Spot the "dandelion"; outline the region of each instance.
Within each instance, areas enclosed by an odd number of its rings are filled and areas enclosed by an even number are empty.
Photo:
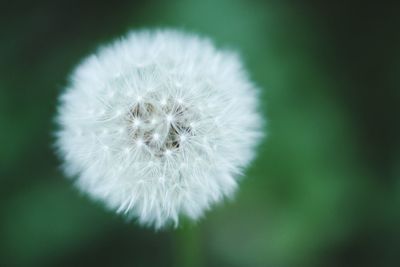
[[[129,218],[135,218],[141,223],[159,228],[172,223],[178,224],[180,215],[196,220],[215,203],[233,194],[242,171],[252,159],[261,135],[261,119],[257,111],[257,90],[249,80],[237,56],[232,52],[216,50],[209,40],[193,35],[172,30],[131,32],[128,36],[102,48],[84,60],[72,74],[70,84],[60,98],[57,120],[59,126],[56,145],[64,163],[63,167],[67,176],[74,177],[77,187],[94,199],[102,202],[109,208],[125,215]]]

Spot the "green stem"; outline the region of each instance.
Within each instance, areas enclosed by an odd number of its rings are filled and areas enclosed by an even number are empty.
[[[202,250],[201,233],[199,225],[194,225],[184,221],[176,232],[175,239],[176,260],[175,261],[177,267],[198,267],[203,266],[203,255]]]

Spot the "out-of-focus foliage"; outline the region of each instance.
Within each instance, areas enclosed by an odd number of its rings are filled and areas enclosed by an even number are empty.
[[[96,2],[70,1],[2,1],[0,12],[0,141],[0,266],[315,266],[399,266],[398,253],[400,246],[400,137],[399,127],[400,85],[400,35],[397,30],[400,21],[394,4],[328,4],[320,1],[170,0]],[[253,79],[261,87],[261,111],[267,119],[268,138],[259,148],[259,156],[248,170],[234,201],[228,201],[212,210],[197,224],[186,222],[177,230],[153,232],[106,211],[103,207],[77,192],[58,170],[59,163],[52,150],[53,119],[57,102],[57,96],[66,84],[68,75],[78,61],[101,44],[120,36],[128,31],[147,27],[176,27],[210,36],[220,46],[239,50]]]

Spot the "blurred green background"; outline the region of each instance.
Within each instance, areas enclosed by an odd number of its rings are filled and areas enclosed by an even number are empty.
[[[2,1],[0,8],[0,266],[216,266],[283,267],[400,266],[400,58],[399,5],[394,2],[342,1],[263,1],[249,0],[155,1],[80,1],[76,0],[46,1]],[[262,89],[262,111],[268,121],[268,137],[259,148],[259,156],[247,171],[235,199],[216,207],[197,223],[185,222],[176,230],[156,232],[139,226],[107,211],[78,192],[58,169],[59,163],[51,148],[57,97],[66,84],[68,76],[80,59],[92,52],[100,45],[133,30],[153,27],[175,27],[209,36],[220,46],[239,50],[253,79]]]

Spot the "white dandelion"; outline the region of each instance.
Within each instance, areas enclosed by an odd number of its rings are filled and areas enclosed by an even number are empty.
[[[65,173],[76,180],[77,187],[95,199],[103,202],[108,207],[131,218],[137,218],[140,223],[160,228],[172,222],[177,225],[179,216],[183,215],[193,219],[199,218],[211,205],[232,194],[243,169],[251,160],[261,136],[261,118],[257,111],[257,90],[249,80],[237,56],[231,52],[216,50],[209,40],[176,30],[131,32],[128,36],[102,48],[96,53],[85,59],[72,74],[69,86],[61,96],[57,121],[59,125],[56,145],[63,160]]]

